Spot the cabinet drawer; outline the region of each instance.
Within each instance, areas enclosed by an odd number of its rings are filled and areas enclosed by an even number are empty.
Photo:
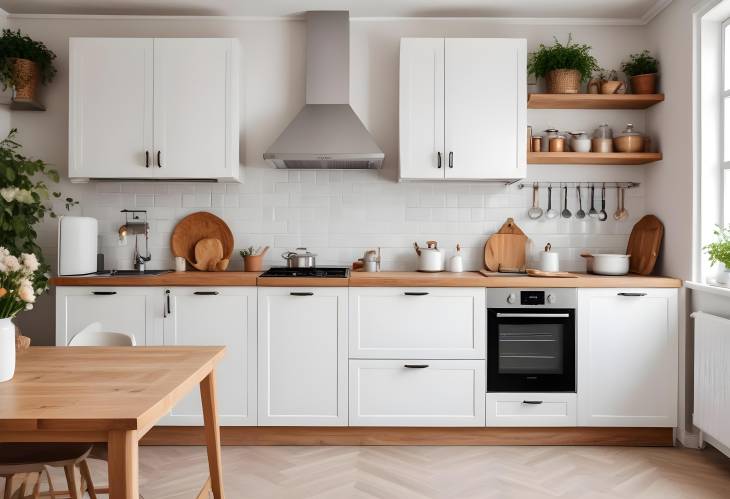
[[[445,361],[441,360],[350,360],[349,367],[349,422],[350,426],[485,426],[483,398],[485,389],[484,361],[466,360]]]
[[[486,393],[486,426],[576,426],[577,422],[576,409],[576,393]]]
[[[481,288],[350,288],[350,314],[349,341],[351,358],[366,358],[409,359],[420,358],[443,359],[483,359],[485,354],[485,290]]]

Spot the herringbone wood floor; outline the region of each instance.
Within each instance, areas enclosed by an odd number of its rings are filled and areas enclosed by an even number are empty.
[[[223,447],[223,463],[227,497],[233,499],[286,499],[311,498],[334,499],[365,498],[422,499],[536,499],[550,498],[613,499],[622,498],[659,499],[730,499],[730,461],[713,449],[702,451],[666,448],[590,447]],[[204,447],[141,447],[140,452],[140,483],[145,499],[192,499],[208,473]],[[102,463],[94,462],[92,468],[97,482],[104,482],[106,473]],[[63,483],[59,474],[56,483]]]

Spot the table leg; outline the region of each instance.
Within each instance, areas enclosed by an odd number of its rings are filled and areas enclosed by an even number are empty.
[[[136,431],[110,431],[108,437],[108,459],[109,493],[109,499],[139,499],[138,480],[138,440]]]
[[[200,390],[204,420],[211,487],[215,499],[224,499],[221,459],[220,431],[218,422],[216,400],[215,372],[211,371],[209,375],[200,382]]]

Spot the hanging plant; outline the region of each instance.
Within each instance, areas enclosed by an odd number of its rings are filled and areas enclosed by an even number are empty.
[[[20,153],[21,145],[15,141],[18,129],[12,129],[6,138],[0,141],[0,240],[5,248],[15,256],[22,253],[35,254],[39,261],[39,271],[33,274],[33,286],[38,295],[47,288],[50,268],[44,259],[37,241],[38,234],[35,228],[47,215],[53,218],[57,216],[51,205],[51,200],[62,196],[60,192],[51,192],[43,179],[58,183],[59,173],[42,160],[29,159]],[[64,203],[67,210],[79,203],[72,198],[66,196]]]
[[[39,82],[45,85],[53,80],[56,73],[53,61],[57,56],[42,42],[36,41],[18,31],[4,29],[0,38],[0,81],[4,90],[11,86],[14,90],[16,98],[31,100],[35,98],[36,88]]]

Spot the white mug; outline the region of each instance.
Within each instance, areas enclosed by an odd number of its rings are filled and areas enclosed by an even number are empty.
[[[178,272],[185,272],[186,270],[186,259],[183,257],[175,257],[175,270]]]
[[[547,272],[559,272],[559,254],[551,251],[546,251],[541,253],[540,264],[540,270]]]
[[[463,260],[461,255],[455,255],[450,258],[448,268],[449,272],[454,272],[456,273],[463,272]]]

